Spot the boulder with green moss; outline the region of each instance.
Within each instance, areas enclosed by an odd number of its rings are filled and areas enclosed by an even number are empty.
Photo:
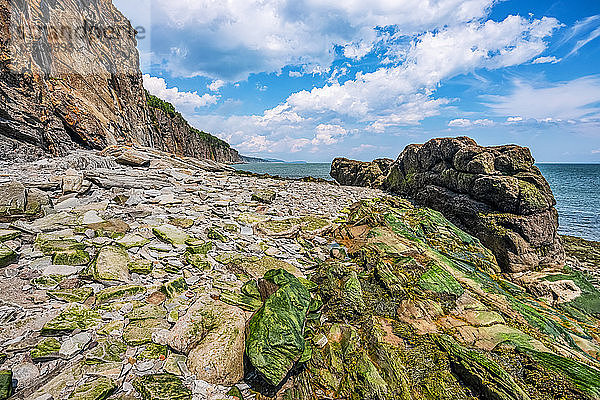
[[[81,385],[77,386],[75,390],[68,397],[69,400],[103,400],[108,398],[118,387],[115,381],[106,377],[97,377]]]
[[[117,286],[109,287],[100,291],[96,293],[96,302],[99,304],[105,303],[114,300],[132,296],[143,292],[147,289],[143,286],[135,285],[124,285],[122,286]]]
[[[157,238],[167,243],[174,245],[183,245],[191,238],[186,232],[179,228],[172,225],[166,224],[153,228],[153,232]]]
[[[13,250],[7,246],[1,243],[0,244],[0,268],[10,265],[18,259],[18,254]]]
[[[76,303],[71,303],[58,315],[46,323],[41,330],[42,335],[49,335],[47,336],[59,335],[72,332],[77,329],[86,330],[96,327],[100,323],[101,319],[100,315],[95,311],[83,305]]]
[[[31,359],[35,362],[40,361],[46,361],[56,359],[60,357],[59,352],[61,347],[61,343],[57,339],[53,338],[45,338],[36,345],[34,347],[30,352]]]
[[[69,302],[84,303],[88,298],[94,294],[93,288],[88,287],[84,287],[82,288],[69,289],[59,290],[51,290],[46,292],[48,296],[55,299]]]
[[[13,394],[13,390],[12,379],[13,375],[11,370],[0,370],[0,400],[5,400],[10,398]]]
[[[172,374],[166,373],[165,374],[143,375],[145,376],[136,377],[132,382],[134,387],[140,394],[143,400],[191,400],[192,396],[192,392],[184,385],[180,378]]]
[[[251,364],[268,383],[274,386],[278,386],[301,357],[305,350],[304,328],[311,300],[310,293],[298,279],[283,269],[268,271],[265,275],[264,279],[278,287],[276,291],[266,299],[265,303],[254,315],[249,322],[247,330],[246,347],[246,354]]]
[[[122,248],[114,246],[105,246],[100,249],[93,266],[93,274],[94,278],[103,281],[112,281],[129,282],[130,278],[129,270],[128,266],[130,261],[128,253]]]

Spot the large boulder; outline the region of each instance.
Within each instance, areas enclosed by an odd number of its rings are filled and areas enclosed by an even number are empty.
[[[245,313],[238,308],[213,299],[207,295],[203,295],[191,306],[183,317],[179,319],[171,331],[167,344],[173,349],[188,356],[188,367],[192,373],[196,374],[197,378],[213,384],[232,385],[240,381],[243,375],[244,332],[246,323]]]
[[[480,239],[485,246],[492,250],[502,270],[508,272],[518,272],[548,266],[564,266],[565,256],[558,234],[558,213],[554,207],[556,203],[549,185],[536,166],[529,149],[515,145],[483,147],[468,137],[434,139],[422,145],[409,145],[392,165],[383,179],[369,179],[353,183],[362,186],[379,187],[414,200],[420,204],[442,212],[446,217],[463,229]],[[340,173],[334,170],[335,162],[332,166],[332,176],[337,177]],[[348,179],[339,182],[347,183]]]
[[[332,162],[331,175],[337,182],[343,185],[355,186],[374,187],[380,186],[394,161],[390,159],[378,159],[371,162],[364,162],[346,159],[347,158],[337,158]]]

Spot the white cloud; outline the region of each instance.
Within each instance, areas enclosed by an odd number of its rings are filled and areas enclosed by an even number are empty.
[[[152,94],[174,105],[177,109],[183,113],[193,113],[197,108],[201,108],[215,103],[219,100],[217,95],[206,94],[200,95],[196,92],[182,92],[176,87],[168,88],[164,79],[155,77],[145,74],[143,78],[144,87]]]
[[[511,93],[505,96],[484,96],[490,101],[486,104],[499,116],[512,116],[519,115],[521,119],[534,119],[541,121],[551,118],[553,120],[593,120],[600,119],[600,108],[597,104],[600,100],[600,76],[596,75],[581,78],[565,82],[534,86],[529,83],[519,81],[515,81]],[[506,120],[511,123],[517,121]]]
[[[472,121],[470,119],[460,118],[449,121],[448,126],[451,127],[468,128],[476,126],[483,127],[492,126],[495,124],[493,120],[487,119],[479,119]]]
[[[448,99],[434,99],[433,94],[443,80],[481,68],[493,69],[525,63],[546,49],[545,39],[560,25],[555,18],[544,18],[532,21],[516,16],[509,16],[503,21],[472,22],[458,26],[449,27],[436,32],[428,32],[416,38],[405,54],[398,55],[407,60],[397,67],[382,68],[370,73],[358,73],[355,79],[340,84],[336,81],[325,86],[295,93],[288,97],[286,104],[299,115],[340,115],[371,123],[370,129],[382,133],[387,127],[419,124],[424,119],[439,114],[439,108],[448,103]]]
[[[594,154],[600,154],[600,149],[595,149],[597,150],[592,150],[591,153]]]
[[[312,145],[317,145],[321,144],[328,145],[334,144],[338,142],[340,137],[347,135],[348,133],[346,129],[339,125],[324,124],[320,124],[315,128],[316,133],[314,138],[312,141]]]
[[[573,48],[569,53],[567,56],[568,57],[572,55],[577,53],[581,48],[597,38],[600,37],[600,27],[598,27],[590,33],[587,37],[576,42],[575,46]]]
[[[420,0],[374,1],[306,0],[291,1],[269,0],[233,0],[220,2],[212,0],[152,0],[152,13],[153,47],[157,50],[155,64],[160,65],[166,60],[170,71],[176,75],[185,76],[195,76],[200,75],[229,80],[242,80],[251,73],[268,72],[277,72],[287,65],[314,64],[328,68],[334,58],[334,46],[341,46],[348,57],[359,58],[368,52],[377,40],[376,27],[396,26],[399,34],[408,35],[472,21],[484,17],[496,0],[446,0],[424,1]],[[166,33],[177,31],[176,35]],[[234,62],[240,59],[244,62]]]
[[[533,60],[532,64],[542,64],[546,63],[555,64],[561,61],[563,59],[560,59],[554,56],[545,56],[543,57],[539,57]]]
[[[453,119],[455,120],[451,120],[448,124],[449,127],[471,127],[472,125],[471,121],[468,119]]]
[[[507,123],[519,123],[524,121],[524,119],[522,117],[518,116],[514,117],[507,117]]]
[[[211,84],[207,85],[207,88],[212,91],[215,92],[219,92],[219,91],[222,87],[226,85],[226,82],[222,80],[218,79],[216,80],[214,80]]]

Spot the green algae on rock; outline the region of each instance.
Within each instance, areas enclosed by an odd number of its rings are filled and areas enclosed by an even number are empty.
[[[86,251],[78,249],[74,249],[72,250],[55,252],[53,258],[53,262],[55,265],[59,265],[82,266],[87,265],[90,261],[90,255]]]
[[[161,287],[161,291],[170,298],[174,298],[188,290],[188,286],[184,278],[181,277],[174,280],[167,282]]]
[[[128,265],[129,263],[129,256],[126,250],[122,248],[114,246],[105,246],[100,249],[97,256],[92,269],[94,278],[103,281],[115,281],[128,282],[130,278]]]
[[[266,204],[272,204],[276,197],[276,193],[274,191],[264,189],[266,190],[258,190],[254,191],[251,197],[251,201],[254,201]]]
[[[128,268],[130,273],[136,273],[142,275],[147,275],[151,273],[153,268],[153,263],[151,262],[152,261],[139,259],[140,260],[134,260],[129,262],[128,264]]]
[[[146,375],[135,378],[132,383],[135,388],[140,394],[143,400],[191,400],[192,396],[192,392],[184,385],[180,378],[172,374],[166,373],[164,374]]]
[[[184,245],[189,239],[190,241],[190,236],[181,229],[172,225],[167,224],[157,227],[153,228],[153,232],[156,237],[164,242],[174,245]]]
[[[0,243],[0,268],[10,265],[18,259],[18,254],[7,246],[3,244]]]
[[[124,342],[131,346],[140,346],[152,342],[152,334],[156,331],[162,329],[169,329],[170,325],[166,320],[162,319],[148,318],[150,319],[142,319],[129,322],[123,330],[123,338]]]
[[[45,338],[36,345],[30,352],[31,359],[35,362],[40,361],[46,361],[56,359],[60,357],[59,352],[61,347],[61,343],[57,339],[53,338]]]
[[[134,285],[126,285],[122,286],[117,286],[109,287],[100,291],[96,295],[96,302],[100,304],[108,302],[112,300],[119,299],[126,297],[132,296],[146,291],[146,288],[144,286]]]
[[[47,291],[47,295],[52,298],[59,300],[70,302],[80,303],[84,303],[88,298],[94,294],[93,288],[88,287],[84,287],[82,288],[69,289],[59,290],[51,290]]]
[[[217,228],[215,227],[210,227],[212,228],[207,228],[206,232],[208,239],[221,242],[226,243],[230,241],[230,239]]]
[[[80,385],[69,395],[68,399],[73,400],[106,400],[118,387],[115,381],[106,377],[98,377],[81,385]]]
[[[95,327],[100,323],[101,319],[100,315],[95,311],[83,305],[76,303],[71,303],[57,316],[50,320],[42,327],[41,332],[42,335],[50,336],[70,333],[77,329],[86,330]]]
[[[297,278],[283,269],[268,271],[265,275],[264,279],[278,286],[277,290],[267,299],[262,307],[254,315],[249,322],[247,331],[246,348],[246,353],[253,367],[273,386],[278,386],[305,351],[304,327],[311,300],[310,294]]]
[[[13,392],[12,380],[13,374],[11,370],[0,370],[0,400],[4,400],[8,399],[12,396]]]
[[[98,345],[85,355],[85,364],[99,364],[115,362],[121,362],[127,349],[127,345],[118,339],[112,338],[103,339],[98,341]]]

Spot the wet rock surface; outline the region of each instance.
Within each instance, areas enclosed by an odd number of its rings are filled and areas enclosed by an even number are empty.
[[[338,182],[380,188],[413,199],[420,204],[438,210],[459,226],[480,239],[494,254],[500,266],[507,272],[517,272],[555,265],[564,265],[565,255],[558,234],[558,214],[554,207],[556,203],[548,184],[535,164],[528,148],[513,145],[490,147],[479,146],[469,137],[434,139],[422,145],[409,145],[389,168],[380,179],[364,178],[352,183],[343,172],[349,162],[340,160],[332,165],[332,176],[342,175]],[[369,168],[376,168],[376,162],[372,162]]]

